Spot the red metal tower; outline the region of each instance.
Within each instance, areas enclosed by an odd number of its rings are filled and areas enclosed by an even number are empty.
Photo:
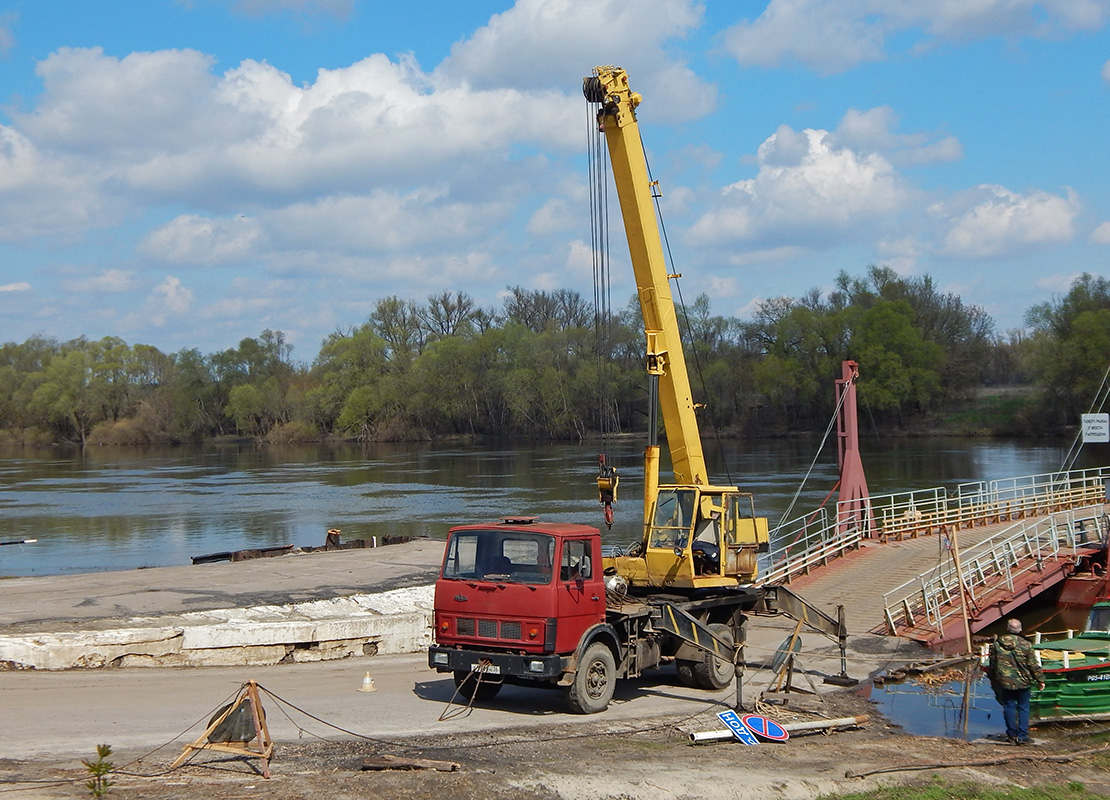
[[[856,528],[862,530],[864,536],[873,536],[875,530],[873,514],[864,470],[859,451],[858,416],[856,381],[859,375],[857,361],[842,361],[842,377],[836,381],[836,396],[838,412],[838,462],[840,473],[837,513],[838,531],[843,532]]]

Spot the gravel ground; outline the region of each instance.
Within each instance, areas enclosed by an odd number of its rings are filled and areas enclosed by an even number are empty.
[[[390,741],[312,739],[277,743],[267,780],[258,771],[259,761],[201,752],[181,769],[165,772],[181,750],[159,752],[134,762],[138,754],[117,751],[109,797],[157,800],[182,797],[212,800],[264,797],[278,800],[367,798],[456,800],[512,798],[516,800],[702,798],[713,800],[756,798],[811,798],[830,793],[858,792],[884,785],[933,781],[937,776],[951,783],[969,781],[1010,786],[1061,785],[1080,780],[1090,791],[1110,794],[1110,755],[1095,752],[1072,759],[1067,756],[1099,747],[1097,740],[1077,729],[1038,731],[1042,746],[1024,748],[907,735],[874,716],[873,706],[854,694],[829,695],[820,706],[821,717],[872,715],[868,724],[845,731],[793,736],[789,741],[749,747],[733,742],[693,746],[688,733],[721,727],[710,710],[695,717],[658,719],[644,729],[594,716],[572,724]],[[0,762],[0,791],[14,798],[89,798],[87,771],[75,762]],[[384,757],[441,762],[442,769],[363,770],[366,761]],[[813,718],[798,703],[772,712],[780,720]],[[855,778],[859,773],[893,769],[879,774]]]

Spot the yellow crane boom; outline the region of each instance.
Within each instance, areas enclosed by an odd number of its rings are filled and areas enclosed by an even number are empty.
[[[642,97],[629,89],[627,74],[617,67],[599,67],[595,76],[585,79],[584,91],[591,102],[600,103],[597,118],[609,149],[613,176],[624,222],[647,340],[647,367],[649,375],[657,377],[659,402],[667,430],[667,439],[676,484],[707,484],[708,478],[679,330],[653,199],[657,184],[650,180],[635,113]]]
[[[733,487],[710,486],[702,446],[654,204],[656,184],[650,179],[635,112],[643,97],[630,90],[627,73],[617,66],[600,66],[582,82],[585,100],[598,106],[597,123],[605,137],[628,243],[646,335],[646,360],[652,398],[648,443],[645,453],[644,534],[638,552],[615,559],[612,565],[635,586],[697,588],[734,585],[755,580],[757,550],[765,549],[768,539],[766,519],[755,518],[751,496]],[[659,454],[654,413],[656,405],[663,418],[675,484],[661,485],[659,481]],[[615,474],[604,470],[598,484],[603,500],[615,492]]]

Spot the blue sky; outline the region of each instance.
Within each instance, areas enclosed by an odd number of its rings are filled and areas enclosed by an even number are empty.
[[[933,281],[992,315],[1000,335],[1021,326],[1028,307],[1062,295],[1082,271],[1105,276],[1110,252],[1110,0],[779,0],[739,3],[680,0],[429,0],[413,6],[375,0],[33,0],[0,0],[0,341],[112,336],[174,352],[187,347],[215,353],[267,328],[284,332],[298,360],[312,361],[325,335],[363,323],[379,299],[392,295],[421,302],[434,293],[463,291],[483,307],[499,307],[506,286],[592,292],[583,78],[596,64],[620,64],[644,99],[639,115],[685,297],[708,293],[714,312],[748,318],[759,301],[831,288],[839,271],[861,276],[872,263]],[[621,304],[634,290],[621,239],[614,248],[614,295]]]

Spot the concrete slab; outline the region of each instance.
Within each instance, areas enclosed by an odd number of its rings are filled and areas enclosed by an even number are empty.
[[[140,617],[170,617],[205,610],[278,606],[377,593],[433,583],[443,556],[444,541],[420,539],[409,542],[376,548],[295,554],[256,560],[97,573],[8,579],[0,581],[4,599],[0,609],[0,634],[116,627],[115,621]]]
[[[198,666],[317,661],[385,653],[415,652],[429,645],[432,620],[432,585],[442,557],[443,542],[417,541],[373,549],[314,553],[240,562],[80,575],[19,579],[4,582],[5,603],[0,612],[0,668],[57,670],[111,666]]]

